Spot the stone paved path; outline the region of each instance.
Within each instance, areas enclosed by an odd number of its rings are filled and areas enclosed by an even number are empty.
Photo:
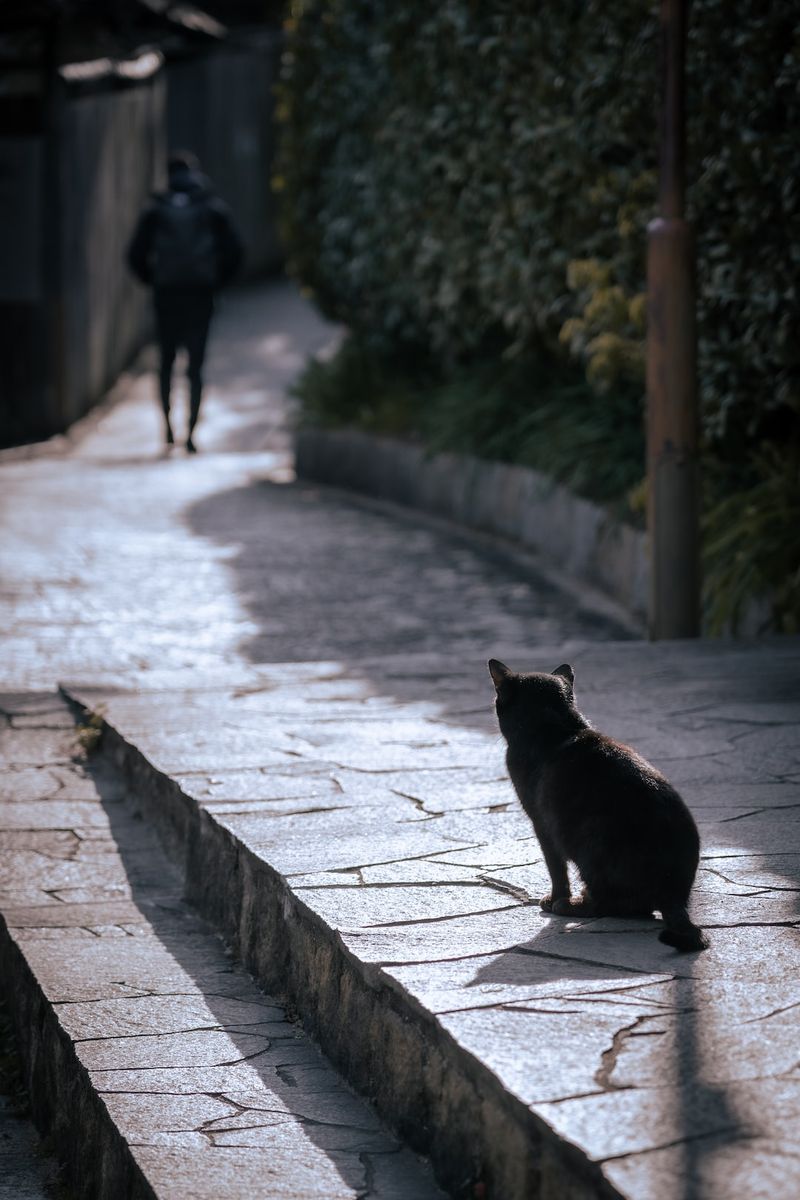
[[[64,680],[148,759],[147,787],[171,778],[220,844],[279,873],[285,904],[298,903],[348,956],[358,977],[442,1037],[452,1058],[540,1123],[565,1161],[587,1163],[582,1195],[621,1195],[650,1200],[731,1200],[799,1195],[800,895],[799,641],[733,648],[705,643],[653,647],[633,642],[578,594],[559,592],[547,573],[495,555],[432,525],[292,480],[287,458],[285,387],[306,352],[332,336],[285,287],[235,296],[221,318],[198,457],[157,458],[159,426],[148,375],[130,380],[124,400],[61,457],[0,463],[0,513],[6,535],[1,575],[6,688],[40,690]],[[711,933],[712,950],[698,958],[677,956],[657,942],[654,922],[561,922],[543,917],[534,903],[545,885],[540,852],[506,782],[484,661],[492,654],[520,666],[547,669],[566,659],[576,666],[578,695],[590,718],[654,759],[682,790],[699,819],[705,847],[694,912]],[[38,760],[35,733],[13,788],[61,787],[60,771]]]

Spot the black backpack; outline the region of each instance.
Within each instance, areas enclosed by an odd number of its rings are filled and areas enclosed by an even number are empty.
[[[173,191],[159,197],[152,247],[152,281],[156,287],[192,286],[213,288],[217,284],[219,271],[216,230],[214,214],[205,196],[195,197],[181,191]]]

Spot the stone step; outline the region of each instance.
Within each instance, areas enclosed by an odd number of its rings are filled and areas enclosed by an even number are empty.
[[[12,1015],[35,1120],[63,1164],[72,1195],[90,1200],[209,1200],[266,1198],[285,1200],[442,1200],[429,1168],[385,1130],[373,1108],[356,1096],[287,1011],[262,990],[232,957],[215,930],[184,901],[182,872],[167,859],[146,819],[156,792],[141,806],[102,756],[87,758],[76,744],[74,725],[64,703],[54,696],[20,695],[0,699],[7,721],[0,747],[6,769],[0,811],[0,981]]]

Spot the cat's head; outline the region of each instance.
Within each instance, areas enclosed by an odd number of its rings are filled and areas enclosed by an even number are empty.
[[[559,726],[562,722],[578,715],[574,702],[574,670],[569,664],[561,664],[551,673],[515,673],[499,660],[490,659],[488,663],[489,671],[495,686],[495,706],[501,729],[505,733],[509,727],[518,723],[528,727],[532,724]]]

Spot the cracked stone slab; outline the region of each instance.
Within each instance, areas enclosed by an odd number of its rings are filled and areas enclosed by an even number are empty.
[[[297,1134],[281,1137],[276,1128],[270,1145],[203,1148],[204,1139],[187,1135],[188,1144],[132,1145],[132,1153],[157,1195],[191,1196],[197,1200],[215,1200],[228,1195],[251,1196],[262,1194],[281,1196],[288,1200],[348,1200],[364,1193],[364,1168],[352,1153],[340,1168],[330,1155],[326,1156],[321,1167],[309,1167],[306,1140]],[[181,1136],[174,1134],[173,1143]]]
[[[435,828],[425,823],[421,828],[405,824],[386,833],[378,833],[364,842],[363,823],[360,829],[349,834],[341,833],[332,839],[323,824],[313,835],[296,828],[295,818],[279,830],[274,826],[244,818],[237,820],[222,816],[219,823],[238,837],[241,842],[258,852],[262,849],[269,862],[284,875],[302,875],[321,859],[327,870],[344,871],[366,866],[377,866],[419,856],[432,855],[448,849],[453,843],[439,835]],[[240,835],[238,831],[243,825],[247,832]]]
[[[1,800],[3,811],[3,822],[5,830],[19,829],[23,831],[38,830],[68,830],[94,828],[107,832],[109,827],[108,814],[89,801],[64,801],[56,800],[17,802],[13,800]]]
[[[0,766],[4,771],[16,767],[68,766],[79,748],[74,726],[61,729],[54,729],[45,724],[41,723],[32,727],[16,728],[13,724],[5,727],[0,726]]]
[[[688,1084],[678,1092],[656,1086],[645,1090],[623,1089],[598,1091],[551,1105],[536,1104],[536,1112],[546,1120],[554,1120],[563,1133],[595,1160],[608,1162],[613,1178],[638,1177],[641,1185],[651,1154],[658,1153],[662,1163],[672,1161],[676,1184],[683,1175],[682,1188],[697,1187],[699,1180],[686,1180],[684,1172],[691,1161],[700,1168],[707,1153],[702,1143],[709,1139],[730,1147],[741,1136],[744,1150],[773,1142],[775,1150],[782,1140],[789,1153],[784,1187],[796,1186],[800,1173],[790,1147],[796,1136],[795,1120],[800,1102],[800,1079],[761,1079],[731,1084],[725,1089],[708,1084],[698,1088]],[[748,1167],[746,1152],[739,1161],[746,1173],[730,1195],[759,1194],[764,1182],[757,1173],[757,1161]],[[706,1191],[719,1185],[706,1179]],[[770,1114],[767,1121],[759,1120],[758,1114]],[[773,1133],[764,1134],[766,1124]]]
[[[347,887],[342,893],[305,886],[297,894],[333,927],[341,930],[415,927],[422,923],[494,912],[510,908],[508,894],[484,884],[471,888],[439,882],[436,886],[436,913],[432,916],[429,886],[384,887],[359,889],[357,893]]]
[[[337,783],[334,774],[314,775],[282,774],[276,771],[264,771],[259,767],[248,770],[223,771],[218,769],[206,774],[190,775],[177,772],[172,775],[185,791],[202,799],[205,804],[230,802],[277,803],[299,800],[306,801],[334,800],[343,796],[343,790]]]

